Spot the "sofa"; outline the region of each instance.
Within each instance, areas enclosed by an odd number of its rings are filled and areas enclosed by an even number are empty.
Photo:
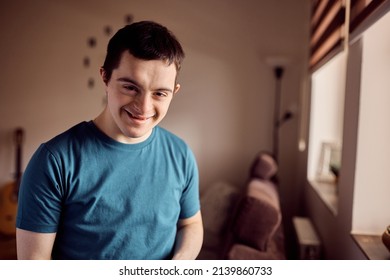
[[[204,243],[198,259],[228,259],[232,260],[261,259],[285,259],[284,238],[277,180],[277,165],[270,153],[260,151],[255,157],[249,171],[249,175],[244,187],[240,188],[225,182],[215,182],[201,197],[202,212],[204,224]]]

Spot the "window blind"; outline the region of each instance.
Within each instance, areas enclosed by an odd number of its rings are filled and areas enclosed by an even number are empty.
[[[312,71],[314,70],[322,65],[339,52],[343,50],[344,46],[344,41],[346,37],[346,26],[345,22],[346,16],[346,0],[312,0],[312,6],[310,27],[311,31],[310,40],[310,60],[309,65]]]
[[[350,0],[351,2],[350,20],[349,24],[350,40],[354,40],[356,38],[360,35],[378,19],[390,10],[390,0]]]

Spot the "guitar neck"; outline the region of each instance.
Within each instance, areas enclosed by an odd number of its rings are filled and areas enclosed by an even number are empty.
[[[22,175],[22,166],[21,168],[22,162],[22,144],[24,136],[24,130],[21,128],[19,128],[15,130],[15,134],[16,154],[16,158],[15,165],[16,163],[15,170],[15,187],[14,192],[17,196],[18,195],[20,183]]]

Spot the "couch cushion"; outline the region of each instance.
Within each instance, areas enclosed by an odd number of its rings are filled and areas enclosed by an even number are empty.
[[[228,225],[228,221],[232,214],[234,208],[238,200],[239,192],[238,188],[228,183],[224,182],[217,182],[212,184],[208,190],[201,197],[201,205],[202,211],[203,225],[205,229],[205,232],[212,233],[219,236],[221,234],[226,230]]]
[[[253,179],[249,182],[246,194],[243,198],[238,209],[238,213],[233,228],[235,242],[241,243],[257,249],[261,251],[266,251],[269,240],[270,240],[281,222],[281,216],[278,193],[274,184],[269,181],[266,181],[258,179]]]
[[[250,169],[250,178],[257,178],[267,180],[271,179],[277,173],[278,169],[277,163],[276,162],[273,157],[269,154],[264,152],[260,152],[256,157],[254,160]]]

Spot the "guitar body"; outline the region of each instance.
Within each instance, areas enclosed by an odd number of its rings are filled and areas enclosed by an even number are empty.
[[[15,135],[14,139],[16,146],[16,164],[15,181],[11,182],[0,188],[0,233],[6,235],[15,235],[16,231],[16,219],[18,203],[18,199],[19,185],[21,177],[21,148],[23,139],[24,131],[21,127],[15,130]]]
[[[0,232],[5,235],[14,235],[16,232],[16,216],[18,203],[17,195],[15,194],[16,182],[11,182],[0,188]]]

